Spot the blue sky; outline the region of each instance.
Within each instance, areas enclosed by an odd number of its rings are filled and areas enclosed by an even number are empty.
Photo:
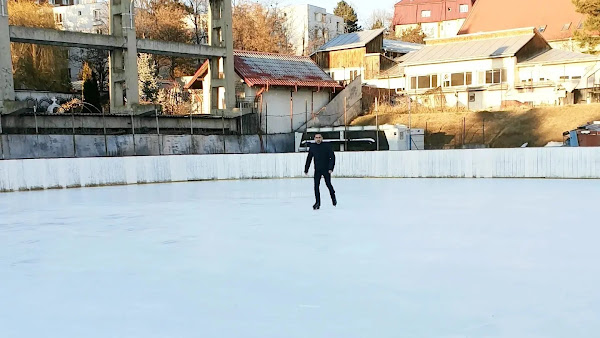
[[[357,12],[359,19],[359,24],[364,27],[369,20],[373,11],[378,10],[385,10],[393,15],[394,5],[399,0],[345,0],[352,5]],[[317,6],[326,8],[328,12],[332,13],[338,1],[338,0],[312,0],[307,1],[281,0],[268,0],[264,2],[277,3],[282,6],[293,4],[301,4],[306,3]]]

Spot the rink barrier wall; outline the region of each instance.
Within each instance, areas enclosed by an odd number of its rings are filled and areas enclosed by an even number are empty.
[[[306,153],[288,153],[284,154],[241,154],[195,155],[133,157],[40,159],[24,160],[0,160],[0,192],[31,190],[114,185],[214,180],[243,179],[293,178],[302,177]],[[517,148],[511,149],[435,150],[423,151],[337,152],[335,177],[367,178],[521,178],[600,179],[600,148]]]

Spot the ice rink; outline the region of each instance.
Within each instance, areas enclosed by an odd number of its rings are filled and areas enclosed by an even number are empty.
[[[600,331],[600,224],[598,216],[600,189],[599,180],[333,179],[340,205],[332,208],[323,183],[323,209],[313,212],[312,179],[225,181],[110,187],[0,194],[0,337],[99,337],[305,338],[394,337],[595,337]]]

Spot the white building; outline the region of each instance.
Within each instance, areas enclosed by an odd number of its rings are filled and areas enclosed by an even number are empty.
[[[255,52],[234,51],[235,60],[237,108],[251,109],[258,114],[260,128],[264,133],[273,134],[294,132],[300,129],[326,106],[331,100],[335,93],[341,91],[342,87],[337,82],[333,80],[308,57]],[[203,90],[208,67],[208,63],[204,63],[187,83],[184,88],[191,91],[193,110],[198,114],[209,112]]]
[[[319,47],[338,35],[345,33],[345,26],[343,18],[326,12],[325,8],[304,4],[302,5],[294,5],[285,7],[280,9],[285,17],[290,36],[290,42],[294,48],[296,55],[309,55]]]
[[[54,5],[53,11],[55,21],[60,29],[87,33],[102,34],[108,34],[108,29],[107,25],[108,19],[108,3],[104,0],[48,0],[49,4]],[[77,83],[82,66],[81,57],[84,50],[80,48],[69,48],[69,72],[71,81]]]
[[[106,28],[108,16],[108,5],[106,1],[98,0],[54,0],[55,6],[53,9],[55,21],[62,29],[70,31],[75,31],[87,33],[106,34]],[[69,5],[64,5],[67,1]]]
[[[592,99],[593,90],[600,82],[598,70],[600,65],[598,57],[586,54],[552,49],[548,43],[535,28],[524,28],[511,30],[464,35],[451,38],[426,40],[426,46],[420,50],[406,55],[400,59],[401,73],[398,78],[404,78],[406,91],[412,98],[427,106],[440,106],[461,107],[471,110],[497,109],[512,104],[554,105],[576,103]]]

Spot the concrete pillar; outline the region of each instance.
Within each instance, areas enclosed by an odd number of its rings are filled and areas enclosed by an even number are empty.
[[[110,35],[127,38],[126,49],[116,49],[109,52],[109,68],[110,104],[112,113],[131,109],[132,105],[139,104],[138,80],[137,59],[137,50],[135,28],[135,24],[133,14],[133,4],[132,0],[110,0],[109,13],[109,31]],[[124,104],[125,91],[126,89],[127,105]]]
[[[205,98],[210,97],[211,101],[210,105],[211,110],[218,109],[226,109],[230,111],[235,108],[235,77],[233,47],[232,24],[232,10],[231,1],[227,0],[209,0],[209,32],[208,37],[210,46],[226,48],[226,57],[220,59],[216,58],[212,58],[209,63],[209,72],[207,77],[210,77],[206,89],[210,88],[210,94],[206,94]]]
[[[13,78],[11,54],[8,18],[7,0],[0,0],[0,113],[3,112],[4,105],[3,101],[15,101],[15,95]]]

